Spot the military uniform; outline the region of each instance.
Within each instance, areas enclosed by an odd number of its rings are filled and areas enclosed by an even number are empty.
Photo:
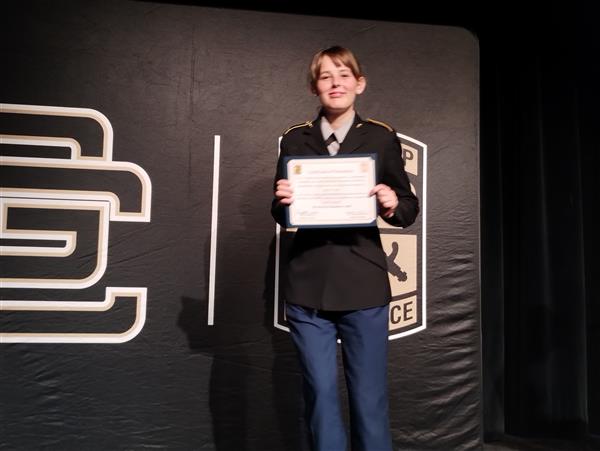
[[[337,338],[341,338],[350,408],[352,451],[393,451],[388,415],[387,362],[389,303],[391,296],[385,256],[376,226],[339,228],[300,228],[295,235],[283,285],[287,319],[292,337],[298,351],[303,377],[307,421],[315,451],[345,451],[347,447],[346,431],[341,412],[337,382]],[[338,155],[367,153],[376,155],[376,182],[385,184],[394,190],[398,198],[398,205],[393,216],[384,220],[397,226],[407,226],[413,223],[418,213],[418,198],[412,193],[401,155],[401,147],[393,129],[385,124],[370,120],[364,121],[355,114],[354,121],[336,151]],[[320,117],[315,121],[293,126],[283,135],[275,182],[284,177],[284,159],[288,156],[309,156],[330,155],[323,135],[329,128],[326,123],[321,131]],[[285,208],[275,198],[272,205],[272,215],[279,224],[285,226]]]

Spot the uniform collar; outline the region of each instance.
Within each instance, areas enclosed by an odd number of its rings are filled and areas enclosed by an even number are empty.
[[[365,139],[366,127],[363,127],[364,122],[355,111],[354,119],[339,149],[338,154],[343,153],[351,153],[363,146]],[[315,121],[312,121],[310,127],[305,127],[303,132],[306,136],[306,144],[319,154],[329,155],[322,133],[320,124],[323,116],[320,114]]]
[[[354,111],[353,114],[348,120],[335,130],[334,130],[329,122],[325,116],[321,116],[320,125],[320,129],[324,140],[328,139],[332,133],[334,134],[336,139],[340,144],[343,142],[351,128],[354,123],[356,117],[356,113]]]

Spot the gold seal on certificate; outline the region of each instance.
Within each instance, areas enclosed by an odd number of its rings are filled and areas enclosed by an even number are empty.
[[[288,209],[288,227],[338,227],[374,225],[377,217],[377,206],[375,196],[369,196],[369,192],[376,185],[376,161],[374,155],[338,155],[334,157],[325,156],[319,157],[289,157],[286,161],[287,177],[291,184],[294,192],[294,200]]]

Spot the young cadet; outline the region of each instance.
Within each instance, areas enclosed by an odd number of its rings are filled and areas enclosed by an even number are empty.
[[[286,316],[299,357],[303,376],[306,415],[314,451],[346,451],[347,440],[337,387],[337,339],[340,338],[350,409],[352,451],[392,451],[388,412],[387,370],[388,320],[391,293],[385,257],[377,226],[364,227],[299,228],[295,235],[283,287],[286,304]],[[321,109],[316,119],[289,128],[283,135],[274,186],[274,198],[271,211],[275,220],[285,228],[285,209],[294,202],[293,188],[284,175],[284,158],[290,156],[339,156],[365,153],[376,154],[376,185],[368,194],[376,197],[380,216],[391,225],[405,227],[413,223],[419,211],[418,198],[412,193],[404,165],[400,144],[393,129],[382,122],[360,118],[355,110],[355,99],[364,92],[367,83],[358,61],[349,49],[336,46],[315,53],[310,66],[309,73],[311,92],[319,98]]]

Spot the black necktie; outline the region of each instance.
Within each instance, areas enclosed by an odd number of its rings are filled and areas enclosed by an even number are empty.
[[[339,149],[340,145],[336,138],[334,133],[332,133],[329,137],[325,142],[325,143],[330,154],[331,155],[336,155]]]

